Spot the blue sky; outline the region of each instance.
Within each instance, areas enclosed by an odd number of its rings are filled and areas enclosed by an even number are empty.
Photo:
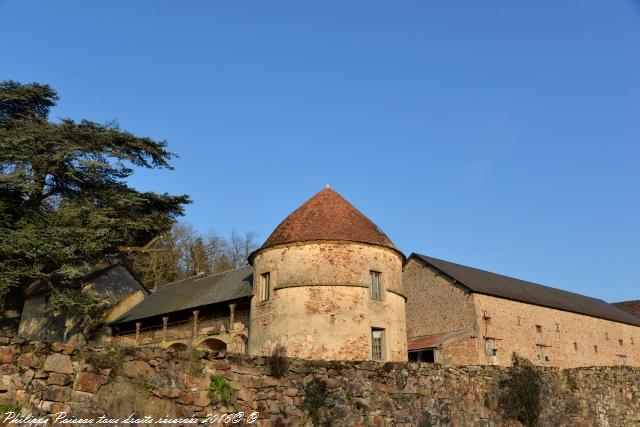
[[[204,231],[255,230],[263,240],[287,214],[328,183],[378,224],[405,253],[417,252],[610,300],[640,299],[639,257],[640,253],[640,9],[639,2],[581,0],[520,2],[504,1],[303,2],[299,1],[57,1],[0,0],[0,79],[47,82],[56,88],[62,98],[53,116],[100,121],[118,120],[121,127],[140,135],[169,140],[170,149],[179,155],[174,171],[143,171],[130,180],[131,185],[144,190],[190,194],[194,201],[184,218]]]

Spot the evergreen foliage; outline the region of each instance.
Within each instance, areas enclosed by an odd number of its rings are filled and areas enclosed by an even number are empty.
[[[91,269],[122,260],[125,248],[142,246],[169,229],[177,217],[182,215],[184,205],[190,202],[187,195],[176,196],[138,191],[128,186],[126,181],[136,168],[171,169],[170,160],[175,156],[168,151],[166,142],[137,136],[118,128],[115,123],[101,124],[86,120],[63,119],[55,122],[49,120],[49,112],[59,99],[56,92],[50,86],[36,83],[24,84],[12,81],[0,82],[0,301],[19,308],[27,285],[38,279],[50,289],[53,308],[89,318],[103,302],[84,295],[80,278]]]

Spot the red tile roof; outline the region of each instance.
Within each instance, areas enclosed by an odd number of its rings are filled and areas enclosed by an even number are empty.
[[[424,336],[412,337],[408,338],[408,350],[413,351],[432,348],[435,348],[457,337],[462,336],[472,331],[469,330],[462,330],[458,331],[439,333]]]
[[[334,241],[349,241],[377,245],[389,248],[401,253],[384,233],[371,221],[335,191],[328,187],[313,196],[281,222],[261,247],[249,256],[250,264],[258,252],[270,247],[288,243],[329,240]]]
[[[631,301],[628,301],[613,303],[613,305],[636,316],[636,317],[640,317],[640,300],[635,300]]]

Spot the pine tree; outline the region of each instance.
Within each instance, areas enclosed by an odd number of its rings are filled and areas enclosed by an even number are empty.
[[[172,169],[169,161],[175,156],[168,151],[166,142],[137,136],[118,128],[116,124],[100,124],[86,120],[76,121],[69,119],[53,122],[49,120],[49,112],[59,99],[57,93],[50,86],[36,83],[24,84],[12,81],[0,82],[0,300],[13,307],[20,306],[26,286],[35,280],[41,280],[51,290],[51,305],[58,310],[82,310],[86,313],[93,302],[80,292],[78,278],[84,274],[81,267],[103,265],[122,259],[124,247],[143,245],[167,230],[183,212],[184,205],[190,202],[187,195],[176,196],[137,191],[127,185],[126,180],[138,168]]]

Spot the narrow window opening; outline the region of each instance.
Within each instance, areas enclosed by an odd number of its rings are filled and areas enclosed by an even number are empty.
[[[538,359],[542,361],[543,362],[548,362],[549,360],[549,358],[547,354],[546,353],[546,346],[542,345],[537,345],[538,349]]]
[[[576,342],[573,343],[574,349],[576,352],[578,349],[578,343]]]
[[[270,299],[270,274],[271,273],[268,272],[261,274],[260,299],[260,301],[266,301]]]
[[[596,345],[594,345],[594,352],[597,353],[598,353],[598,346]]]
[[[536,331],[539,333],[542,333],[542,327],[543,326],[539,325],[534,326],[536,327]]]
[[[520,316],[517,316],[517,325],[520,326],[521,326],[521,320]]]
[[[560,332],[560,328],[559,323],[556,323],[556,332]]]
[[[378,328],[372,328],[372,356],[373,360],[384,360],[384,329]]]
[[[623,346],[624,342],[623,343],[623,339],[619,339],[618,341],[620,346]]]
[[[370,271],[370,295],[371,299],[376,300],[381,300],[380,279],[381,273],[374,271]]]

